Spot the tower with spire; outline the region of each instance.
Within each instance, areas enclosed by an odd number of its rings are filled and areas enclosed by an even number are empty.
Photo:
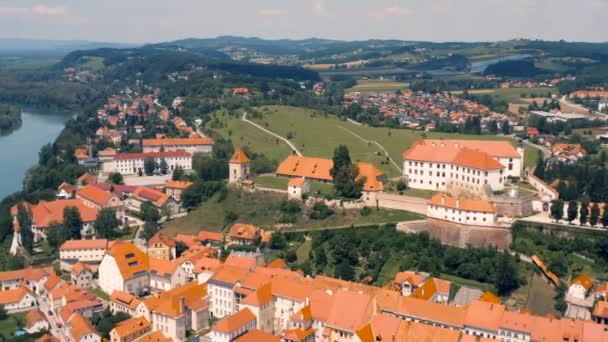
[[[245,180],[249,179],[250,175],[250,160],[242,149],[238,148],[234,153],[229,162],[229,183],[234,184],[238,184]]]

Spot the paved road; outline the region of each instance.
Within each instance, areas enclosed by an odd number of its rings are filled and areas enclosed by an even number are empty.
[[[589,113],[589,108],[587,108],[581,105],[568,101],[567,96],[565,95],[558,101],[561,103],[570,106],[575,107],[581,110],[581,111],[585,111],[585,113]],[[606,114],[594,110],[592,111],[593,115],[594,115],[602,117],[605,117]]]
[[[40,295],[36,294],[37,299],[39,303],[39,308],[46,318],[50,325],[50,330],[53,336],[58,337],[62,341],[68,341],[68,339],[64,332],[63,328],[57,328],[59,321],[57,314],[57,312],[53,312],[53,315],[49,315],[49,311],[51,310],[49,303]]]
[[[243,121],[279,139],[286,143],[298,156],[302,156],[302,153],[287,139],[263,127],[247,119],[247,114],[248,113],[244,112],[242,118]]]
[[[376,141],[368,140],[362,137],[356,133],[342,126],[337,125],[339,126],[336,127],[342,128],[361,140],[367,143],[372,143],[376,145],[384,152],[385,156],[389,158],[390,161],[400,173],[403,173],[403,171],[399,165],[391,158],[389,154],[383,146],[377,142]]]

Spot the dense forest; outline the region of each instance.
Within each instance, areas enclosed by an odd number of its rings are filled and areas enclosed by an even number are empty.
[[[8,133],[17,128],[21,126],[22,120],[21,109],[15,106],[5,105],[0,104],[0,134],[4,134]]]

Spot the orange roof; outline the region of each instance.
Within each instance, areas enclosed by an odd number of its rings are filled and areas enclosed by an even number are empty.
[[[244,298],[240,303],[246,305],[256,306],[260,306],[269,302],[273,299],[270,282],[266,284],[261,286],[253,293]]]
[[[594,310],[593,315],[594,317],[607,318],[608,318],[608,302],[606,301],[598,301]]]
[[[37,281],[41,279],[45,276],[53,276],[54,272],[46,268],[35,268],[31,266],[23,269],[10,271],[6,271],[0,272],[0,281],[21,280],[35,280]]]
[[[483,302],[478,300],[476,300],[468,305],[464,323],[467,326],[473,327],[489,331],[497,331],[500,325],[503,315],[506,309],[504,305]]]
[[[147,272],[149,265],[148,255],[131,243],[121,241],[114,244],[107,252],[109,255],[113,256],[124,279],[130,279],[137,275]]]
[[[306,180],[304,177],[298,177],[294,178],[290,178],[288,182],[288,186],[291,187],[302,187]]]
[[[224,265],[223,267],[216,271],[213,275],[210,280],[218,282],[230,284],[234,284],[240,281],[246,277],[250,270],[238,267]]]
[[[219,268],[222,264],[221,260],[213,258],[203,257],[196,262],[194,266],[194,273],[200,273],[204,271],[213,271]]]
[[[505,311],[501,319],[500,328],[519,332],[528,334],[533,331],[534,323],[534,317],[528,314],[508,311]]]
[[[585,274],[582,274],[574,280],[573,279],[572,284],[576,284],[580,285],[587,291],[589,291],[593,285],[593,281],[589,276]]]
[[[485,169],[504,168],[502,165],[493,163],[484,156],[481,161],[474,160],[474,156],[482,157],[479,153],[483,153],[491,158],[522,158],[510,142],[506,141],[489,141],[467,140],[417,140],[409,149],[403,153],[404,160],[412,160],[430,162],[453,163],[467,163],[462,166]],[[465,153],[459,156],[463,152]]]
[[[98,152],[98,156],[115,156],[117,153],[116,149],[109,147],[107,147],[107,148],[103,150]]]
[[[406,281],[412,285],[416,287],[420,286],[426,278],[427,277],[423,275],[412,271],[404,271],[396,274],[395,278],[395,282],[400,284],[406,282]]]
[[[233,225],[230,229],[229,234],[230,239],[237,239],[254,240],[258,238],[260,233],[260,228],[249,224],[244,224],[238,223]]]
[[[312,327],[305,330],[299,328],[287,330],[286,329],[283,333],[283,338],[284,340],[301,342],[301,341],[305,341],[309,336],[314,335],[315,331]]]
[[[463,326],[466,309],[458,307],[426,301],[411,297],[405,297],[399,296],[397,300],[396,306],[393,310],[397,313],[415,317],[424,317],[425,319],[444,324],[454,326]]]
[[[455,209],[459,209],[464,211],[479,212],[492,213],[496,213],[496,209],[495,205],[490,202],[482,200],[470,199],[459,199],[440,192],[436,194],[429,200],[428,204],[448,208]]]
[[[168,247],[175,247],[176,245],[176,241],[172,238],[160,232],[158,232],[152,237],[148,240],[148,246],[152,247],[152,245],[156,244],[161,243]]]
[[[534,255],[531,258],[534,264],[542,270],[546,277],[547,277],[556,285],[560,284],[559,283],[559,278],[554,273],[549,271],[545,264],[540,260],[538,256]]]
[[[165,337],[163,333],[160,331],[155,331],[150,334],[146,335],[142,337],[137,340],[139,342],[172,342],[174,341],[170,338]]]
[[[454,164],[476,169],[481,170],[493,170],[502,169],[505,167],[494,159],[488,154],[484,152],[479,151],[466,148],[462,148],[456,155],[452,162]]]
[[[114,290],[110,296],[111,301],[127,307],[132,310],[135,310],[136,308],[141,302],[138,298],[126,292],[117,290]]]
[[[238,148],[240,149],[236,149],[229,162],[229,163],[238,164],[242,164],[250,162],[250,160],[242,149]]]
[[[291,155],[280,164],[276,170],[276,174],[279,175],[294,177],[303,177],[322,180],[331,181],[333,180],[330,174],[330,171],[333,167],[333,162],[331,159],[319,158],[303,157]]]
[[[242,328],[251,322],[256,320],[256,316],[247,308],[246,308],[234,314],[224,318],[214,324],[212,330],[228,334]]]
[[[198,246],[199,244],[194,235],[181,234],[177,234],[175,238],[176,241],[184,243],[184,244],[190,248],[195,247],[193,246]]]
[[[77,183],[80,184],[92,184],[96,183],[96,176],[92,174],[87,172],[82,175],[77,179]]]
[[[92,185],[87,185],[77,190],[76,195],[90,201],[99,206],[105,206],[112,197],[112,193],[107,191],[102,190]]]
[[[402,322],[400,318],[385,314],[375,314],[372,318],[370,322],[375,336],[380,336],[382,339],[382,341],[396,341],[395,336]]]
[[[75,341],[81,341],[85,335],[92,334],[99,335],[89,321],[79,314],[76,314],[71,317],[70,324],[71,325],[70,332],[71,336],[73,337]]]
[[[64,281],[60,278],[60,277],[54,274],[49,277],[49,279],[44,283],[44,287],[47,292],[49,292],[52,290],[59,284]]]
[[[372,314],[374,310],[374,302],[370,295],[346,290],[338,290],[333,296],[333,304],[326,324],[331,327],[335,327],[341,330],[352,331],[354,332],[371,319]]]
[[[92,222],[96,220],[99,211],[84,204],[83,200],[77,199],[65,199],[67,200],[41,201],[35,205],[30,204],[26,202],[24,204],[31,212],[35,225],[39,228],[45,228],[54,222],[60,224],[63,222],[63,212],[65,208],[72,207],[76,207],[79,211],[81,218],[83,222]]]
[[[461,337],[461,333],[456,330],[448,329],[415,322],[404,322],[406,321],[400,323],[400,325],[395,335],[394,341],[404,341],[425,342],[429,341],[454,342],[464,342],[466,337],[469,336],[473,339],[465,341],[470,342],[486,342],[482,337],[466,335],[462,334],[462,340]]]
[[[29,311],[26,316],[26,328],[30,328],[34,326],[37,322],[42,321],[44,321],[48,323],[43,313],[38,309],[34,309],[34,310]]]
[[[286,268],[287,266],[287,265],[283,259],[279,258],[276,259],[266,265],[266,268]]]
[[[28,294],[32,295],[29,290],[25,286],[23,282],[19,287],[12,289],[0,291],[0,305],[5,305],[19,302]]]
[[[501,299],[490,291],[486,291],[480,298],[479,300],[484,302],[496,304],[500,304],[501,303]]]
[[[192,182],[182,181],[176,181],[170,180],[165,183],[165,187],[168,188],[175,189],[179,189],[183,190],[188,188],[189,187],[193,184]]]
[[[378,178],[384,177],[384,173],[375,167],[373,164],[369,163],[359,162],[357,165],[359,169],[359,173],[355,180],[358,180],[364,177],[366,178],[363,188],[364,191],[380,191],[384,190],[383,183]]]
[[[302,322],[311,320],[313,316],[312,315],[311,304],[309,304],[304,307],[295,313],[289,318],[292,320]]]
[[[206,307],[207,307],[207,302],[202,299],[207,295],[207,284],[199,284],[196,282],[192,282],[163,293],[159,297],[155,307],[152,311],[157,314],[178,318],[184,314],[181,307],[180,301],[183,299],[184,303],[184,309],[188,308],[194,311],[198,311]]]
[[[149,268],[150,272],[154,273],[159,276],[172,275],[175,271],[179,264],[177,259],[171,260],[166,260],[157,258],[149,257]]]
[[[209,138],[168,138],[164,139],[142,139],[142,146],[174,146],[195,145],[213,145],[213,139]]]
[[[221,242],[223,239],[222,234],[218,232],[213,232],[201,230],[196,237],[196,239],[202,242],[205,241],[212,241]]]
[[[75,275],[79,275],[80,273],[84,271],[88,271],[92,273],[91,268],[87,265],[79,261],[74,265],[70,271],[71,271],[71,274]]]
[[[279,337],[257,329],[251,329],[245,334],[235,340],[235,342],[281,342]]]
[[[156,207],[161,207],[172,197],[168,195],[155,189],[143,187],[139,187],[133,192],[132,196],[144,201],[149,201],[153,203]]]
[[[235,253],[231,253],[226,259],[224,263],[227,266],[240,268],[249,270],[253,270],[255,268],[257,261],[255,257],[251,257],[239,255]]]
[[[425,300],[429,300],[437,293],[445,294],[449,294],[450,286],[451,286],[451,282],[435,278],[430,278],[425,281],[423,285],[418,287],[413,294],[414,297]]]
[[[303,278],[288,278],[279,277],[271,279],[273,295],[279,297],[288,298],[295,301],[305,302],[307,297],[310,295],[313,290],[313,288],[311,280]]]
[[[81,239],[83,240],[69,240],[63,243],[60,248],[60,251],[76,250],[95,249],[107,249],[108,245],[108,240],[104,239],[97,239],[87,240]]]
[[[50,334],[46,334],[35,341],[37,342],[61,342],[57,337],[49,335]]]
[[[151,325],[149,321],[144,317],[134,317],[121,322],[117,323],[113,329],[117,336],[124,338],[130,337],[134,335],[139,335],[151,329]]]

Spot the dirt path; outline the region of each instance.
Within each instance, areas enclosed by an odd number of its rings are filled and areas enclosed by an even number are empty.
[[[367,143],[372,143],[374,144],[383,151],[395,168],[396,168],[402,175],[403,171],[399,165],[391,158],[389,154],[386,150],[382,145],[375,141],[368,140],[362,137],[356,133],[342,126],[337,125],[339,126],[336,127],[342,128],[361,140]]]
[[[302,156],[302,153],[287,139],[263,127],[247,119],[247,114],[248,113],[244,112],[242,118],[243,121],[277,138],[281,140],[287,144],[298,156]]]

